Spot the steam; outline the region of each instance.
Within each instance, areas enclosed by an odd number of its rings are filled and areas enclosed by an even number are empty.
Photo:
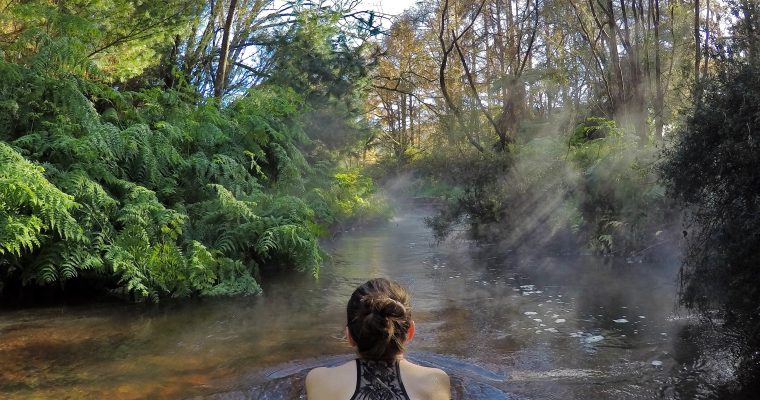
[[[680,221],[669,219],[664,188],[659,184],[656,168],[660,151],[655,145],[642,143],[642,139],[633,134],[630,124],[620,129],[611,121],[602,119],[596,132],[591,127],[587,138],[579,139],[575,124],[568,114],[559,114],[540,124],[535,124],[521,134],[524,143],[516,146],[509,165],[501,175],[484,186],[476,198],[464,201],[482,201],[496,209],[496,222],[478,220],[477,214],[463,221],[470,222],[475,237],[486,238],[501,244],[502,248],[529,252],[580,253],[591,251],[629,257],[632,262],[640,262],[642,258],[656,252],[676,257],[680,252],[677,232]],[[622,121],[636,121],[635,116],[628,116]],[[409,178],[403,176],[399,182],[407,182]]]

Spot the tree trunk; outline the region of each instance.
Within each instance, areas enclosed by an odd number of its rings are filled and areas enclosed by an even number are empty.
[[[226,82],[229,48],[229,42],[231,34],[231,28],[234,17],[234,13],[236,8],[237,0],[230,0],[230,4],[224,27],[224,31],[220,51],[218,67],[216,73],[214,85],[214,96],[220,101],[222,96],[223,96]]]
[[[409,125],[409,138],[408,142],[412,148],[415,144],[415,127],[414,120],[415,116],[414,111],[415,113],[412,96],[408,96],[408,103]]]
[[[631,49],[631,81],[630,83],[634,113],[633,118],[636,132],[640,139],[639,145],[643,145],[649,140],[648,136],[647,117],[646,97],[644,80],[642,66],[646,60],[642,60],[642,43],[641,39],[644,21],[643,20],[643,8],[641,4],[637,4],[636,0],[632,0],[632,10],[634,18],[634,23],[633,28],[634,34],[633,41],[630,45]]]
[[[453,100],[448,89],[446,81],[446,71],[448,63],[448,58],[456,45],[457,36],[454,35],[452,30],[453,41],[449,46],[444,39],[447,33],[448,21],[448,12],[449,4],[448,0],[445,0],[441,11],[440,28],[438,37],[441,48],[441,60],[439,65],[438,78],[440,88],[446,104],[450,112],[453,113],[459,129],[463,130],[468,142],[480,152],[485,152],[485,148],[480,143],[468,130],[467,125],[465,124],[461,110]]]
[[[406,95],[401,94],[399,103],[400,103],[399,111],[400,113],[400,140],[402,156],[405,152],[409,144],[407,140],[408,130],[407,122],[408,114]]]
[[[710,25],[710,0],[705,0],[706,15],[705,26],[705,36],[704,45],[702,49],[704,56],[704,62],[702,68],[702,78],[706,77],[708,73],[709,49]]]
[[[663,121],[664,115],[664,96],[662,84],[661,64],[660,53],[660,39],[659,35],[660,15],[659,0],[652,0],[654,7],[653,14],[654,24],[655,78],[656,93],[654,106],[655,128],[655,137],[660,140],[663,136],[663,129],[664,125]]]
[[[694,70],[694,76],[695,84],[699,83],[700,73],[700,63],[702,54],[700,49],[701,45],[700,26],[700,20],[699,16],[700,12],[700,0],[694,0],[694,31],[695,47]]]

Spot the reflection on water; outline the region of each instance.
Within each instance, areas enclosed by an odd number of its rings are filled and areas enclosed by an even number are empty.
[[[156,306],[110,305],[53,308],[5,312],[0,317],[0,398],[137,398],[296,399],[302,396],[302,379],[311,367],[343,363],[352,356],[341,335],[345,320],[345,303],[352,290],[371,276],[389,276],[407,285],[412,293],[417,332],[408,357],[413,361],[442,368],[450,374],[457,399],[520,399],[651,398],[660,396],[660,388],[680,365],[673,354],[684,351],[679,338],[688,323],[675,312],[675,269],[673,265],[629,264],[624,260],[592,256],[518,255],[457,240],[436,247],[422,221],[424,210],[411,210],[384,227],[362,232],[350,232],[332,244],[334,258],[318,278],[288,273],[269,279],[263,296],[253,298],[194,301]]]

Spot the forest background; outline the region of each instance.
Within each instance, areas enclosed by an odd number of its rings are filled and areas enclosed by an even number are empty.
[[[377,182],[407,196],[426,198],[441,205],[441,212],[427,222],[442,241],[454,231],[520,251],[573,252],[580,249],[637,260],[660,256],[667,249],[684,245],[681,301],[733,339],[740,366],[737,381],[722,390],[734,393],[754,393],[760,376],[759,201],[757,128],[760,121],[760,82],[758,78],[759,6],[755,0],[460,0],[422,1],[396,18],[361,9],[358,1],[178,0],[159,2],[129,0],[20,1],[0,0],[0,286],[3,298],[14,302],[73,295],[88,297],[107,294],[145,302],[174,297],[254,294],[269,270],[288,268],[317,274],[325,257],[318,240],[353,224],[388,218],[390,207],[376,192]]]

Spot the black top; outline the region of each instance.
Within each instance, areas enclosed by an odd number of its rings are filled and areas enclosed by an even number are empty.
[[[357,373],[357,383],[356,388],[351,400],[410,400],[405,388],[401,380],[400,368],[398,360],[392,361],[372,361],[356,359]]]

